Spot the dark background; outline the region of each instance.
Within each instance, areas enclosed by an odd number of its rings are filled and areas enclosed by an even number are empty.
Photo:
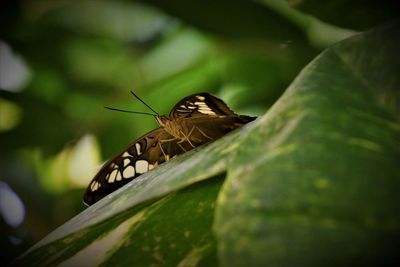
[[[392,18],[398,12],[389,5],[383,9],[376,9],[372,1],[363,2],[363,9],[356,2],[336,1],[335,5],[322,7],[314,1],[303,1],[301,5],[293,1],[244,1],[140,1],[77,1],[57,0],[21,1],[2,1],[0,11],[0,204],[1,236],[0,243],[7,261],[13,258],[85,208],[82,202],[83,191],[101,163],[121,150],[136,138],[157,126],[152,117],[106,111],[103,107],[108,106],[138,111],[149,111],[129,94],[132,89],[159,113],[168,114],[171,107],[180,99],[194,92],[212,92],[223,99],[239,114],[262,115],[285,90],[302,68],[324,48],[375,24]],[[325,23],[298,10],[321,15]],[[358,12],[345,12],[340,16],[342,10]]]

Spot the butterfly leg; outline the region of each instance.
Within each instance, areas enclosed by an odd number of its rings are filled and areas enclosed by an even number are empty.
[[[180,144],[184,141],[186,141],[185,139],[181,140],[178,138],[173,138],[165,140],[160,140],[160,143],[165,143],[174,141],[179,140],[181,141],[177,142],[177,143],[182,150],[182,151],[187,152],[187,150]],[[160,144],[161,151],[162,151],[164,155],[165,157],[165,154]]]
[[[188,136],[185,135],[183,131],[179,131],[181,132],[181,134],[185,137],[181,139],[178,143],[178,144],[181,143],[185,142],[186,141],[193,147],[191,148],[195,148],[195,147],[191,142]],[[191,133],[193,129],[193,127],[189,134],[189,137]]]
[[[158,142],[158,144],[162,153],[166,162],[167,161],[169,160],[169,155],[167,155],[164,151],[162,147],[162,143],[160,142]]]
[[[159,140],[158,144],[162,153],[166,162],[167,161],[171,158],[170,157],[168,154],[166,154],[162,146],[162,144],[174,141],[179,140],[178,138],[170,138],[172,139]],[[181,148],[183,149],[182,146]],[[184,151],[186,152],[185,149]]]
[[[181,149],[185,152],[187,152],[187,151],[178,141],[177,143]]]
[[[167,143],[173,141],[179,140],[179,139],[175,137],[173,138],[163,140],[159,140],[160,143]]]
[[[206,134],[198,127],[196,127],[199,132],[205,137],[211,140],[212,140],[214,139],[210,137]]]

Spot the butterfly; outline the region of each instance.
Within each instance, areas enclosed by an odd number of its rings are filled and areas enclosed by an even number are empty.
[[[164,116],[156,114],[146,113],[154,116],[159,126],[159,127],[140,137],[134,141],[122,152],[104,164],[100,170],[90,182],[84,194],[84,204],[91,205],[107,195],[121,187],[142,174],[179,155],[206,143],[213,141],[255,119],[256,117],[235,114],[222,100],[208,93],[197,93],[184,98],[175,105],[168,116]],[[131,93],[154,112],[156,112],[132,92]]]

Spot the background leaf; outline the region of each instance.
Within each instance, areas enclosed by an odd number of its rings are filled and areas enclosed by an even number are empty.
[[[322,5],[320,1],[310,0],[304,0],[302,1],[288,1],[291,6],[304,12],[312,15],[324,21],[341,27],[359,30],[366,30],[376,25],[391,21],[397,18],[400,10],[399,7],[398,2],[394,0],[390,0],[382,2],[378,2],[373,0],[359,1],[351,1],[347,0],[331,1]]]

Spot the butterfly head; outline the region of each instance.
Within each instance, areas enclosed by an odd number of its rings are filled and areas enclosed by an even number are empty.
[[[161,115],[157,116],[156,117],[157,123],[161,126],[159,127],[165,128],[168,124],[170,121],[170,119],[168,117]]]

